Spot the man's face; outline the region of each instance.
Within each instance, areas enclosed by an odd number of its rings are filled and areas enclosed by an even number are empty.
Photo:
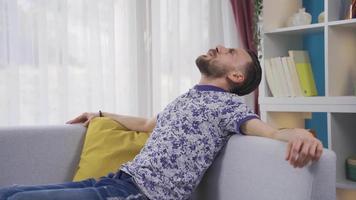
[[[198,67],[202,75],[204,75],[208,77],[217,78],[221,77],[232,71],[237,71],[235,70],[242,71],[244,66],[246,66],[252,60],[248,53],[244,49],[238,48],[234,49],[225,47],[220,45],[218,45],[215,49],[211,49],[204,55],[199,56],[196,60],[197,67]]]

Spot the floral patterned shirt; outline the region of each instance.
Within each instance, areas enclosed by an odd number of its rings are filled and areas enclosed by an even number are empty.
[[[205,85],[197,85],[170,103],[158,116],[156,126],[141,152],[136,156],[134,160],[123,165],[122,170],[134,177],[136,182],[139,187],[148,198],[152,200],[184,200],[190,197],[207,169],[212,163],[215,157],[226,143],[230,135],[236,133],[241,133],[240,126],[243,122],[253,118],[258,118],[241,100],[239,96],[235,95],[215,86]]]

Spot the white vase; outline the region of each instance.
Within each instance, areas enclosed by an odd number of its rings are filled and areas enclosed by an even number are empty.
[[[322,23],[325,22],[325,12],[323,12],[319,14],[318,19],[318,23]]]
[[[306,25],[311,24],[312,17],[311,16],[309,13],[305,12],[305,8],[301,8],[298,13],[296,13],[292,16],[288,18],[287,22],[287,26],[295,26]]]

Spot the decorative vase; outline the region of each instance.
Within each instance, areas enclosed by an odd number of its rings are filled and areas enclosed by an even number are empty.
[[[287,20],[287,26],[295,26],[306,25],[311,24],[311,20],[312,18],[310,14],[306,12],[305,13],[305,8],[301,8],[298,13],[296,13]]]
[[[321,12],[318,17],[318,23],[322,23],[325,22],[325,12]]]

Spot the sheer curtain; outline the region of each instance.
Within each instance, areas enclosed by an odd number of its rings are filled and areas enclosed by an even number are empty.
[[[153,110],[156,114],[165,107],[173,99],[198,83],[200,76],[199,72],[195,64],[196,57],[204,53],[209,49],[214,47],[220,43],[228,47],[239,47],[241,43],[239,42],[230,2],[227,0],[184,0],[156,1],[152,0],[152,52],[153,84]]]
[[[239,43],[233,18],[231,6],[228,0],[106,0],[0,0],[0,125],[17,125],[62,124],[67,120],[83,112],[101,110],[124,114],[142,116],[151,116],[159,112],[166,104],[198,82],[199,74],[194,62],[196,57],[217,44],[238,47]]]
[[[147,56],[144,38],[146,25],[145,16],[146,5],[144,1],[122,0],[50,0],[0,0],[0,114],[0,125],[59,124],[85,111],[96,111],[100,109],[113,112],[136,115],[150,115],[150,101],[145,100],[147,95],[145,87],[149,82],[147,65],[143,64]]]
[[[238,34],[242,41],[241,42],[241,47],[247,48],[254,51],[257,55],[257,48],[254,42],[253,26],[254,6],[254,2],[249,0],[230,0],[234,16],[234,20],[236,25],[238,28]],[[250,94],[244,97],[250,104],[251,108],[254,108],[255,113],[259,115],[258,94],[258,88],[257,88]]]

